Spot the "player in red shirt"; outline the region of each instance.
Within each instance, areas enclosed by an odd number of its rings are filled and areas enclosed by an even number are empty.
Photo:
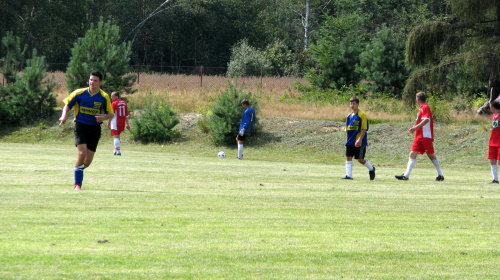
[[[500,101],[491,101],[490,104],[490,108],[492,112],[491,129],[491,135],[489,140],[488,157],[490,161],[491,172],[493,177],[493,181],[491,183],[495,184],[499,184],[497,162],[500,163],[500,125],[499,127],[500,119]]]
[[[416,162],[417,154],[422,154],[426,153],[429,158],[433,163],[437,171],[438,176],[436,177],[436,181],[443,181],[444,177],[442,174],[440,164],[437,158],[434,154],[433,139],[433,118],[432,113],[426,101],[426,95],[423,91],[416,94],[416,103],[420,106],[415,125],[409,129],[409,133],[415,133],[414,139],[409,156],[409,160],[407,165],[407,169],[403,175],[396,175],[395,177],[400,180],[408,180],[411,172]]]
[[[114,138],[114,155],[121,155],[120,144],[120,135],[124,128],[130,131],[129,116],[128,107],[126,102],[120,98],[119,93],[115,91],[111,93],[112,107],[114,112],[114,116],[108,124],[111,130],[111,134]]]

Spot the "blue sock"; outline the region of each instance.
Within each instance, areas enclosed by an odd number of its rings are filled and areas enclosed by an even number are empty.
[[[77,167],[76,166],[74,170],[75,184],[77,184],[82,185],[84,172],[83,168]]]

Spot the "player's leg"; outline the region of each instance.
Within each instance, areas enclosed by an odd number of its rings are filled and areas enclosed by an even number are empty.
[[[405,170],[404,174],[394,176],[399,180],[408,180],[413,168],[415,165],[418,152],[413,150],[413,145],[412,147],[412,151],[410,151],[406,170]]]
[[[74,189],[77,190],[81,189],[82,184],[83,182],[84,170],[86,167],[85,162],[87,154],[87,145],[85,144],[81,144],[77,145],[77,159],[75,164],[74,173]]]
[[[238,154],[237,159],[241,160],[243,157],[243,149],[245,136],[242,136],[238,134],[236,138],[237,143],[238,147]]]
[[[499,149],[500,147],[495,147],[489,146],[488,153],[488,158],[490,161],[490,167],[493,180],[491,183],[499,183],[498,176],[498,170],[497,163],[500,163],[500,156]]]
[[[436,169],[437,173],[436,181],[443,181],[444,179],[444,177],[441,170],[440,164],[437,158],[434,153],[434,149],[432,140],[430,139],[424,139],[423,142],[424,148],[426,152],[428,157],[432,162]]]
[[[114,149],[115,147],[114,151],[114,155],[121,155],[121,151],[120,146],[121,146],[120,135],[118,134],[119,135],[114,135]]]
[[[346,156],[345,168],[346,172],[346,176],[340,179],[353,179],[352,170],[353,172],[353,164],[352,160],[355,154],[355,147],[353,146],[346,146],[345,154]]]
[[[355,157],[358,161],[361,164],[365,166],[369,170],[369,174],[370,180],[374,180],[375,176],[375,168],[369,161],[365,159],[366,151],[366,146],[362,146],[357,148]]]

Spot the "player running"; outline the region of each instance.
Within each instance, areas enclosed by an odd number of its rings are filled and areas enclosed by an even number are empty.
[[[74,177],[75,179],[74,190],[80,190],[82,186],[84,171],[92,162],[101,134],[101,125],[103,121],[113,118],[113,109],[111,105],[111,101],[108,94],[100,89],[104,75],[98,71],[93,71],[90,75],[88,83],[90,87],[78,89],[72,92],[64,101],[65,106],[63,107],[62,114],[59,120],[61,125],[65,124],[67,118],[67,114],[70,109],[74,108],[75,121],[75,127],[74,131],[75,137],[75,144],[77,148],[77,158],[74,170]]]
[[[121,152],[120,148],[121,144],[120,137],[121,132],[123,132],[125,127],[128,130],[130,130],[129,117],[128,107],[126,102],[120,98],[119,93],[115,91],[111,93],[112,106],[114,114],[114,117],[108,122],[108,126],[111,130],[111,134],[114,138],[114,155],[121,156]]]

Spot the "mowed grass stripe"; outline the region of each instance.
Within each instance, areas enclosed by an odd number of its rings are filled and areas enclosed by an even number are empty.
[[[0,144],[0,181],[1,212],[0,217],[0,262],[4,266],[0,272],[0,279],[50,279],[73,278],[101,279],[280,279],[397,278],[493,278],[499,275],[500,190],[498,186],[486,184],[490,175],[481,170],[445,170],[445,182],[434,182],[435,170],[416,167],[409,181],[403,182],[393,179],[403,169],[378,168],[376,181],[369,181],[366,168],[355,164],[353,181],[339,180],[344,172],[344,166],[252,160],[249,154],[245,160],[223,159],[186,154],[142,146],[129,146],[122,157],[114,157],[108,144],[100,146],[94,163],[85,173],[83,191],[72,191],[75,147],[55,145]]]

